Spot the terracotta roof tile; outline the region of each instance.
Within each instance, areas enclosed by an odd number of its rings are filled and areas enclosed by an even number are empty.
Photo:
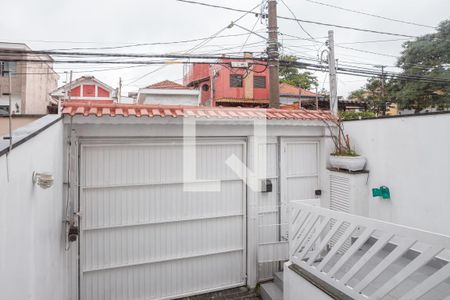
[[[251,118],[249,119],[261,118],[282,120],[329,120],[333,119],[332,114],[328,111],[297,109],[250,108],[232,107],[209,107],[170,105],[138,104],[98,103],[97,101],[87,102],[80,102],[73,101],[63,103],[63,107],[62,114],[72,116],[95,116],[100,117],[105,116],[116,117],[114,116],[135,117],[164,117],[171,118],[184,117],[207,118],[230,119],[236,119]]]
[[[152,89],[192,89],[190,88],[185,86],[169,80],[165,80],[148,86],[145,88]]]
[[[305,89],[300,88],[286,83],[280,83],[280,94],[283,95],[290,95],[299,96],[299,95],[303,96],[316,97],[317,94]]]

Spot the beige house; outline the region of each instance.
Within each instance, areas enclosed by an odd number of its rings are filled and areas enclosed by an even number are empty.
[[[53,69],[52,57],[45,55],[36,55],[17,52],[32,51],[29,47],[22,43],[10,43],[0,42],[0,114],[8,114],[9,108],[9,96],[3,94],[8,94],[10,89],[8,71],[11,71],[11,87],[12,105],[11,109],[14,114],[47,114],[47,107],[51,101],[50,92],[56,89],[59,76]],[[34,60],[32,61],[23,61],[25,60]]]

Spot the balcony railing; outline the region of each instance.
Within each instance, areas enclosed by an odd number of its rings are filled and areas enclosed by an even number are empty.
[[[290,203],[289,226],[289,253],[290,261],[321,280],[355,299],[450,299],[450,265],[449,261],[450,237],[434,233],[331,210],[307,204],[303,201],[295,201]]]

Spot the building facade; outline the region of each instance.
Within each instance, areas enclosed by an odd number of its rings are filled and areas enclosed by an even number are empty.
[[[53,70],[52,58],[47,55],[36,55],[27,53],[30,49],[27,45],[20,43],[8,43],[0,42],[0,114],[8,114],[10,108],[13,114],[46,114],[51,101],[50,92],[56,88],[59,77],[57,73]],[[11,90],[11,109],[9,106],[9,95]],[[8,71],[11,75],[11,85],[10,83]]]
[[[68,100],[73,101],[99,101],[107,103],[111,103],[116,102],[117,96],[116,98],[117,91],[113,88],[105,83],[97,79],[93,76],[83,76],[70,83],[65,84],[52,92],[51,95],[55,103],[59,101],[64,101]]]
[[[200,90],[200,105],[217,106],[231,106],[254,107],[254,106],[267,107],[269,103],[268,76],[268,71],[264,62],[253,59],[251,53],[245,53],[243,59],[220,59],[214,64],[202,64],[194,63],[185,70],[184,79],[184,85],[192,87]]]
[[[136,97],[139,104],[154,104],[177,105],[183,105],[198,106],[200,103],[200,91],[191,87],[187,87],[172,81],[167,80],[159,82],[140,89]]]

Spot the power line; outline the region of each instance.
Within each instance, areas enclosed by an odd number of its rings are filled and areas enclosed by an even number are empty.
[[[245,46],[246,46],[249,39],[251,35],[251,34],[255,32],[255,29],[261,17],[260,15],[259,15],[256,20],[251,30],[248,34],[245,41],[244,42],[240,50],[242,52]]]
[[[313,39],[300,37],[298,36],[288,34],[280,32],[279,33],[279,34],[285,36],[294,38],[292,39],[295,40],[303,40],[312,42],[317,43],[323,44],[325,42],[321,42],[316,39],[321,39],[316,37]]]
[[[151,54],[129,53],[116,53],[94,52],[73,52],[57,51],[35,50],[12,50],[6,49],[4,50],[0,50],[0,55],[7,54],[12,54],[16,56],[25,54],[36,55],[55,55],[86,57],[104,57],[127,58],[161,58],[184,59],[217,59],[222,58],[221,56],[207,55],[169,54]],[[48,59],[49,60],[37,59],[33,60],[35,61],[47,62],[51,62],[54,60]],[[226,57],[232,59],[243,59],[245,60],[250,58],[236,57]],[[16,59],[11,59],[18,61],[20,58]]]
[[[429,28],[436,29],[436,27],[417,23],[413,22],[396,19],[382,16],[364,12],[356,10],[345,8],[330,4],[311,0],[306,0],[304,1],[321,5],[338,9],[354,13],[360,14],[377,18],[386,20],[405,24],[412,25]]]
[[[301,24],[300,21],[297,21],[297,23],[303,32],[307,34],[312,40],[315,40],[313,36],[307,31],[306,30]],[[285,6],[295,19],[297,19],[296,15],[295,14],[291,9],[285,2],[286,1],[282,0],[281,1],[283,4]]]
[[[384,74],[389,77],[394,78],[405,80],[411,80],[431,82],[438,83],[450,83],[450,79],[444,78],[426,76],[416,75],[410,75],[402,74],[391,72],[385,72]],[[339,74],[343,74],[357,76],[367,77],[382,76],[381,72],[373,70],[363,69],[356,67],[339,67],[338,65],[337,69]],[[280,61],[280,65],[287,66],[296,67],[311,70],[319,71],[324,72],[322,65],[309,63],[300,62],[284,61]]]
[[[99,61],[87,60],[54,60],[51,62],[58,63],[83,64],[83,63],[94,64],[118,64],[141,65],[155,65],[178,64],[190,64],[192,61],[167,61],[169,60],[161,61],[107,61],[103,60]],[[395,78],[408,81],[419,81],[450,84],[450,79],[426,76],[400,74],[392,72],[385,72],[387,77]],[[337,67],[338,73],[341,74],[356,76],[367,77],[381,76],[381,72],[377,71],[350,66],[351,67]],[[312,63],[285,61],[280,61],[280,65],[287,66],[291,66],[299,68],[322,72],[325,72],[323,65]],[[203,64],[211,64],[226,65],[229,64],[217,61],[197,61],[194,63]],[[32,59],[8,59],[4,61],[44,62],[42,60]],[[257,58],[262,62],[253,62],[254,65],[261,65],[266,66],[265,59],[261,58]],[[230,57],[221,57],[225,59],[230,59]],[[194,56],[186,56],[186,58],[191,58]],[[202,55],[197,58],[204,58]],[[167,55],[161,55],[165,57]],[[240,59],[244,59],[241,56]]]
[[[337,45],[335,46],[337,47],[354,51],[365,53],[377,55],[382,56],[397,58],[400,58],[397,56],[393,55],[384,53],[380,53],[366,50],[351,48],[353,47],[349,47]]]
[[[205,45],[211,40],[218,36],[218,35],[230,27],[226,26],[218,31],[207,39],[190,49],[184,52],[185,53],[189,53],[194,51],[200,48]],[[127,84],[131,84],[136,82],[164,68],[166,66],[162,66],[145,74],[144,75],[132,80],[132,81],[127,83]],[[231,23],[235,23],[239,21],[250,13],[251,13],[257,8],[263,4],[261,3],[252,8],[251,11],[249,11],[243,12],[245,13]]]
[[[392,39],[376,40],[362,41],[350,42],[346,42],[338,43],[335,45],[343,45],[358,44],[362,44],[377,43],[390,42],[405,41],[410,40],[405,38],[403,39]]]
[[[411,38],[416,38],[417,36],[408,35],[390,32],[380,31],[368,29],[354,27],[342,25],[327,23],[295,18],[280,16],[278,16],[279,19],[282,19],[294,21],[299,21],[305,23],[309,23],[323,26],[340,28],[343,29],[352,30],[371,33],[378,34],[395,36]],[[176,0],[176,1],[200,5],[208,7],[217,8],[238,12],[243,12],[252,13],[257,15],[257,13],[245,10],[228,7],[210,4],[195,1],[187,0]],[[267,13],[263,15],[267,18]]]
[[[208,37],[201,38],[182,40],[176,41],[160,42],[138,43],[131,44],[118,46],[94,47],[78,47],[66,48],[62,48],[48,49],[51,50],[103,50],[131,48],[135,47],[152,46],[163,45],[182,44],[208,40],[212,37]],[[241,33],[239,34],[233,34],[217,36],[215,37],[216,39],[223,38],[242,36],[247,35],[246,33]]]

